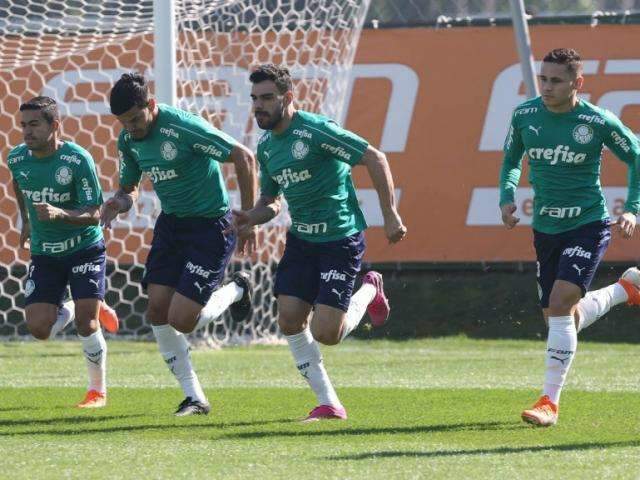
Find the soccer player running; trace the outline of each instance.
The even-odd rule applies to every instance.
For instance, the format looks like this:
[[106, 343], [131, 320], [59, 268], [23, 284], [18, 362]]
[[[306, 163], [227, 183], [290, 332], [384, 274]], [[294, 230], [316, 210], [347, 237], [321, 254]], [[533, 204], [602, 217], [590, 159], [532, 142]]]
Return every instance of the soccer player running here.
[[[31, 260], [24, 289], [26, 324], [33, 336], [41, 340], [51, 339], [74, 319], [88, 367], [89, 383], [85, 398], [77, 406], [81, 408], [97, 408], [106, 406], [106, 368], [107, 346], [99, 323], [113, 333], [119, 328], [116, 313], [104, 304], [106, 256], [102, 231], [98, 225], [102, 194], [93, 159], [87, 151], [75, 143], [60, 139], [60, 122], [58, 108], [54, 99], [42, 96], [33, 98], [20, 106], [20, 122], [24, 142], [11, 150], [6, 160], [13, 178], [13, 186], [22, 221], [20, 244], [21, 248], [30, 248]], [[69, 283], [73, 301], [63, 302]]]
[[[231, 222], [228, 194], [219, 163], [229, 161], [234, 163], [240, 191], [242, 209], [254, 204], [257, 182], [255, 160], [251, 151], [198, 116], [183, 110], [159, 103], [150, 95], [147, 81], [141, 74], [123, 74], [112, 88], [110, 95], [110, 109], [124, 127], [118, 138], [120, 162], [120, 187], [114, 196], [104, 203], [100, 220], [107, 228], [118, 214], [129, 211], [138, 196], [138, 185], [143, 172], [152, 181], [162, 209], [156, 223], [143, 281], [148, 294], [147, 320], [151, 323], [162, 357], [180, 384], [186, 397], [174, 412], [178, 416], [209, 413], [210, 407], [191, 363], [188, 342], [184, 335], [210, 324], [229, 307], [235, 321], [245, 320], [251, 312], [251, 285], [247, 273], [236, 273], [230, 283], [219, 287], [236, 244], [235, 232], [225, 233]], [[255, 246], [255, 235], [244, 236], [239, 248], [250, 252]]]
[[351, 167], [361, 164], [366, 166], [380, 199], [386, 235], [390, 243], [401, 241], [407, 232], [395, 207], [393, 180], [385, 155], [372, 147], [362, 138], [342, 128], [326, 117], [295, 109], [291, 75], [286, 68], [266, 63], [251, 73], [253, 110], [259, 127], [267, 131], [260, 139], [257, 152], [261, 173], [261, 195], [255, 207], [248, 211], [234, 211], [234, 225], [240, 236], [251, 235], [254, 226], [267, 222], [279, 214], [281, 193], [287, 201], [292, 222], [286, 241], [286, 247], [277, 271], [275, 286], [278, 308], [278, 324], [288, 343], [297, 368], [315, 393], [319, 405], [310, 412], [307, 421], [333, 418], [346, 419], [347, 415], [327, 375], [317, 342], [327, 345], [336, 345], [356, 328], [367, 310], [375, 327], [385, 323], [389, 314], [389, 305], [383, 290], [382, 276], [376, 272], [368, 272], [364, 277], [362, 287], [352, 296], [355, 280], [360, 268], [365, 245], [363, 232], [367, 226], [357, 200], [351, 176]]
[[522, 157], [525, 153], [529, 160], [529, 179], [534, 191], [533, 235], [537, 259], [537, 277], [541, 306], [549, 329], [546, 354], [546, 370], [542, 395], [532, 408], [522, 412], [522, 419], [534, 425], [549, 426], [557, 423], [560, 394], [577, 348], [577, 332], [589, 326], [616, 305], [625, 302], [636, 305], [640, 304], [638, 268], [628, 269], [618, 282], [599, 290], [587, 292], [597, 268], [608, 246], [611, 237], [609, 217], [599, 179], [602, 149], [605, 145], [621, 160], [628, 165], [628, 194], [623, 213], [615, 223], [623, 238], [632, 238], [636, 225], [636, 219], [640, 206], [640, 180], [637, 172], [640, 146], [636, 137], [616, 116], [577, 97], [584, 81], [581, 58], [574, 49], [554, 49], [544, 57], [539, 78], [542, 95], [523, 103], [515, 109], [504, 147], [504, 159], [500, 179], [500, 206], [504, 225], [511, 230], [518, 222], [514, 195], [520, 178]]

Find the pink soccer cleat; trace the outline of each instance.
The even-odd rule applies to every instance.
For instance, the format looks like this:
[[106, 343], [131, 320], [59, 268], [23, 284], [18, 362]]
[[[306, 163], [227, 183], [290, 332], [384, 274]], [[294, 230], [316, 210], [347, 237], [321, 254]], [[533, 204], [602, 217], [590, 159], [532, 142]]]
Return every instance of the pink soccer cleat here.
[[371, 271], [363, 276], [363, 283], [372, 284], [376, 289], [376, 294], [371, 303], [367, 306], [367, 311], [371, 319], [372, 326], [377, 328], [383, 326], [387, 321], [389, 316], [390, 310], [389, 302], [384, 292], [383, 285], [383, 279], [381, 274], [375, 271]]
[[343, 406], [338, 407], [327, 405], [321, 405], [314, 408], [304, 420], [302, 420], [302, 423], [309, 423], [318, 421], [331, 419], [336, 420], [347, 420], [347, 415], [346, 411]]

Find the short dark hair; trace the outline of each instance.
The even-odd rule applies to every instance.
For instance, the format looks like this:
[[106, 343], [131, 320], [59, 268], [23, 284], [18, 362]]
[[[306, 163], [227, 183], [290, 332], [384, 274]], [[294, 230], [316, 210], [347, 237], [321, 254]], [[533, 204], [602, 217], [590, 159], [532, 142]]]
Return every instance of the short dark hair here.
[[52, 124], [54, 121], [59, 120], [59, 112], [57, 103], [53, 98], [45, 96], [37, 96], [24, 103], [21, 104], [19, 110], [21, 111], [41, 111], [44, 118], [48, 124]]
[[254, 84], [269, 80], [274, 82], [279, 92], [283, 94], [293, 89], [293, 85], [291, 75], [287, 67], [276, 65], [272, 63], [266, 63], [268, 64], [263, 64], [254, 69], [249, 78], [250, 82]]
[[543, 62], [555, 63], [557, 64], [566, 65], [570, 71], [576, 74], [580, 74], [582, 71], [582, 60], [579, 54], [576, 50], [568, 48], [558, 48], [551, 51], [543, 58]]
[[133, 72], [123, 74], [113, 87], [110, 93], [110, 105], [111, 113], [117, 116], [126, 112], [135, 106], [142, 108], [147, 106], [149, 101], [149, 87], [145, 77], [141, 74]]

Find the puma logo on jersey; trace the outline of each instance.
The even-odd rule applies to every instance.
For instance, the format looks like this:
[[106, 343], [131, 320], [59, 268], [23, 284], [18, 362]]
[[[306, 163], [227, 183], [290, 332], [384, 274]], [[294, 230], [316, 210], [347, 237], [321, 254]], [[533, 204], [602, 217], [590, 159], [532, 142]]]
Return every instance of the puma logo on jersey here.
[[20, 171], [19, 174], [20, 175], [26, 179], [28, 179], [29, 173], [31, 172], [27, 171]]
[[538, 127], [536, 128], [531, 125], [530, 124], [528, 128], [533, 131], [536, 135], [537, 136], [539, 136], [539, 131], [540, 131], [542, 127]]
[[100, 288], [100, 284], [98, 280], [93, 279], [89, 279], [89, 282], [95, 285], [96, 289], [99, 290]]
[[198, 288], [200, 293], [202, 293], [204, 289], [206, 286], [207, 285], [203, 286], [202, 286], [196, 281], [195, 283], [194, 281], [194, 286]]
[[343, 292], [341, 292], [335, 289], [332, 289], [331, 292], [336, 294], [341, 301], [341, 295], [342, 297]]
[[578, 275], [581, 275], [583, 270], [587, 267], [585, 267], [579, 268], [577, 264], [573, 264], [572, 267], [576, 269], [578, 273]]

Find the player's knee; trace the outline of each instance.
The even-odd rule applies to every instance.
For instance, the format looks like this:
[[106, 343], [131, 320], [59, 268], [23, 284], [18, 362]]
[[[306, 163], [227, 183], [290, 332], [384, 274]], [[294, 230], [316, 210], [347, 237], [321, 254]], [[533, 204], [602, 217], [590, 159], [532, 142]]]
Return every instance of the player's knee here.
[[75, 321], [77, 332], [80, 336], [85, 337], [91, 335], [96, 332], [99, 328], [99, 321], [91, 315], [76, 315]]
[[49, 338], [51, 331], [51, 323], [49, 322], [36, 321], [27, 319], [27, 326], [29, 331], [33, 337], [39, 340], [46, 340]]
[[153, 325], [165, 325], [169, 322], [167, 318], [168, 314], [167, 310], [165, 306], [149, 302], [146, 313], [147, 320]]
[[303, 331], [306, 326], [306, 319], [302, 320], [295, 315], [289, 313], [285, 311], [280, 311], [278, 317], [278, 324], [280, 329], [284, 335], [294, 335], [299, 333]]
[[339, 328], [330, 328], [325, 325], [321, 325], [320, 322], [316, 323], [312, 322], [312, 334], [315, 340], [321, 344], [330, 346], [335, 345], [339, 343], [341, 339], [341, 332]]
[[173, 315], [168, 317], [168, 323], [176, 330], [182, 333], [187, 334], [193, 332], [197, 324], [197, 317], [195, 318], [185, 316], [177, 315]]
[[576, 304], [580, 301], [578, 296], [571, 292], [557, 291], [553, 290], [549, 298], [549, 310], [552, 315], [568, 315]]

